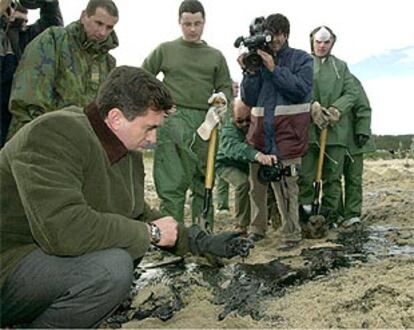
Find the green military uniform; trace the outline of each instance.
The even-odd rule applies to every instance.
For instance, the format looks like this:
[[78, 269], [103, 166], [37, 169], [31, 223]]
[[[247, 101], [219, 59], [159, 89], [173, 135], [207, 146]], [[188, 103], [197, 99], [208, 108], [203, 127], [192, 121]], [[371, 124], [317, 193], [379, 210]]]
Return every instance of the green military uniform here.
[[39, 115], [72, 105], [85, 106], [95, 99], [100, 84], [105, 80], [109, 73], [115, 66], [115, 59], [107, 52], [118, 46], [118, 40], [115, 31], [111, 33], [107, 40], [101, 43], [88, 39], [81, 23], [77, 20], [66, 27], [52, 27], [46, 30], [32, 41], [26, 48], [15, 75], [10, 101], [10, 110], [13, 116], [9, 134], [9, 138], [15, 134], [21, 127], [35, 118]]
[[247, 228], [250, 223], [250, 201], [249, 192], [250, 188], [249, 179], [249, 163], [255, 162], [255, 157], [258, 152], [254, 147], [246, 143], [246, 136], [242, 129], [238, 128], [233, 121], [229, 121], [220, 131], [219, 146], [216, 159], [216, 163], [217, 175], [235, 187], [235, 217], [240, 226]]
[[361, 148], [356, 143], [356, 136], [361, 134], [366, 136], [371, 137], [371, 109], [369, 100], [361, 83], [355, 78], [358, 88], [358, 96], [357, 101], [351, 112], [345, 118], [348, 122], [349, 129], [348, 132], [348, 151], [345, 159], [343, 175], [344, 176], [345, 192], [343, 200], [343, 206], [341, 202], [340, 213], [345, 221], [354, 217], [360, 217], [362, 208], [362, 185], [363, 163], [363, 154], [367, 152], [371, 152], [375, 151], [375, 146], [372, 139], [370, 138]]
[[[142, 67], [155, 75], [161, 72], [164, 74], [163, 82], [171, 93], [177, 106], [177, 112], [167, 119], [164, 126], [157, 130], [157, 145], [154, 156], [154, 180], [157, 192], [161, 200], [161, 211], [172, 216], [178, 221], [184, 222], [184, 206], [187, 190], [192, 189], [192, 219], [194, 223], [203, 210], [204, 182], [207, 154], [208, 142], [204, 141], [196, 134], [196, 130], [204, 120], [207, 111], [209, 107], [208, 100], [212, 93], [224, 92], [229, 101], [231, 97], [231, 79], [225, 58], [219, 51], [209, 46], [205, 42], [197, 43], [188, 42], [180, 38], [173, 41], [163, 43], [154, 50], [145, 60]], [[211, 206], [208, 219], [211, 225], [213, 221], [213, 211]]]
[[[72, 107], [40, 117], [22, 129], [0, 152], [0, 179], [1, 183], [0, 198], [1, 216], [0, 237], [1, 243], [0, 258], [1, 262], [0, 287], [4, 284], [6, 278], [26, 255], [38, 248], [48, 254], [59, 256], [77, 256], [92, 252], [113, 248], [125, 249], [133, 259], [141, 258], [146, 252], [150, 244], [147, 225], [142, 223], [162, 217], [158, 211], [151, 210], [144, 200], [144, 168], [141, 153], [128, 151], [101, 119], [95, 106], [89, 106], [86, 117], [80, 108]], [[180, 226], [179, 240], [175, 252], [188, 252], [187, 231]]]
[[217, 211], [229, 211], [229, 183], [220, 177], [221, 176], [216, 176], [215, 186], [216, 190], [216, 199]]
[[[350, 128], [346, 117], [353, 107], [358, 93], [357, 86], [345, 62], [330, 54], [328, 57], [322, 58], [314, 57], [313, 101], [318, 101], [324, 108], [335, 107], [341, 114], [341, 119], [333, 126], [328, 128], [328, 132], [322, 177], [323, 181], [323, 198], [322, 205], [331, 211], [331, 217], [330, 221], [337, 222], [337, 210], [341, 194], [341, 178], [343, 171], [345, 153], [348, 142], [348, 131]], [[312, 203], [314, 197], [313, 182], [316, 176], [319, 153], [319, 141], [320, 129], [312, 122], [309, 131], [309, 149], [302, 161], [302, 169], [299, 182], [300, 188], [299, 203], [303, 205], [308, 205]]]

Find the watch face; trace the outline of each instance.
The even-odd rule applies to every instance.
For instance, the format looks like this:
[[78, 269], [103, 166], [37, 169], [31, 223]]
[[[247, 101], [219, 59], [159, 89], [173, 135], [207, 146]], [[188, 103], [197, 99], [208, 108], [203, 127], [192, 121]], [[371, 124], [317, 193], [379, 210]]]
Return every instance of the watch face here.
[[159, 242], [161, 237], [160, 230], [155, 224], [151, 223], [151, 243], [156, 244]]

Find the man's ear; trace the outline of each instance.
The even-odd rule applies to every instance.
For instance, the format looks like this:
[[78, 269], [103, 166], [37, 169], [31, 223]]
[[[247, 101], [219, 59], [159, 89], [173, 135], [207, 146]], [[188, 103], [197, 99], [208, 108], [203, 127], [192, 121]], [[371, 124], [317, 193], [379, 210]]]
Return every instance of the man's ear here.
[[112, 108], [108, 113], [105, 121], [106, 121], [108, 125], [113, 129], [111, 130], [117, 131], [123, 124], [124, 119], [125, 121], [125, 117], [121, 110], [117, 108]]
[[86, 10], [84, 10], [81, 12], [80, 21], [83, 25], [85, 20], [87, 17], [87, 15]]

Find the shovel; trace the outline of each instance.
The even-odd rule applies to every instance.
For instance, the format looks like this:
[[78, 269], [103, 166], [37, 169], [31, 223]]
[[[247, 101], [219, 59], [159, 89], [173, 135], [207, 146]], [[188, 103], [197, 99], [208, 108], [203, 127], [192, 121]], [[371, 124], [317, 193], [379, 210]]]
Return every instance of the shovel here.
[[318, 163], [316, 176], [314, 184], [314, 199], [312, 203], [311, 214], [313, 216], [319, 215], [321, 210], [322, 190], [322, 174], [324, 161], [324, 157], [326, 145], [327, 136], [328, 128], [323, 128], [320, 135], [320, 147]]
[[321, 238], [325, 236], [327, 229], [325, 216], [321, 215], [321, 205], [323, 185], [322, 182], [322, 172], [323, 168], [324, 158], [327, 136], [327, 128], [323, 128], [321, 132], [320, 139], [320, 149], [318, 163], [317, 172], [314, 184], [314, 199], [311, 206], [311, 212], [307, 222], [307, 226], [302, 226], [302, 230], [304, 237], [311, 238]]
[[212, 233], [214, 224], [212, 220], [209, 224], [208, 218], [208, 214], [212, 200], [212, 191], [214, 184], [214, 180], [215, 170], [214, 170], [217, 145], [217, 140], [218, 132], [216, 126], [211, 132], [211, 134], [208, 146], [208, 153], [206, 170], [205, 179], [205, 188], [203, 205], [203, 209], [199, 219], [199, 224], [202, 229], [208, 233]]

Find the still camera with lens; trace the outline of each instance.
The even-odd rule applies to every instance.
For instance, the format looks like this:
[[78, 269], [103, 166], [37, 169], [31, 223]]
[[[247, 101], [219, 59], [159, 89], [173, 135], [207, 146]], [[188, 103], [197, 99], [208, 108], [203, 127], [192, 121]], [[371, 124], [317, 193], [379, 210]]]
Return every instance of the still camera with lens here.
[[243, 59], [245, 66], [248, 71], [254, 72], [258, 70], [262, 64], [262, 59], [257, 52], [258, 48], [269, 53], [269, 54], [273, 54], [268, 45], [272, 42], [273, 36], [269, 31], [265, 30], [264, 26], [265, 18], [263, 17], [256, 17], [252, 22], [249, 28], [250, 32], [250, 36], [246, 37], [240, 36], [235, 40], [234, 45], [237, 48], [243, 46], [247, 47], [248, 51], [245, 55]]

